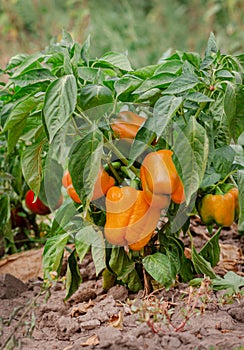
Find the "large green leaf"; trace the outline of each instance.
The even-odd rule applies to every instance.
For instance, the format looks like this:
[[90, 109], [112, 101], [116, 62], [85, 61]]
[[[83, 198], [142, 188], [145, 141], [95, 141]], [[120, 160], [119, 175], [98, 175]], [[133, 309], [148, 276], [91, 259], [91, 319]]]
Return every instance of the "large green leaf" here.
[[68, 241], [70, 234], [71, 233], [64, 233], [64, 234], [51, 237], [47, 240], [45, 246], [44, 245], [43, 259], [44, 275], [47, 276], [50, 272], [55, 271], [59, 273], [62, 265], [62, 261], [64, 252], [64, 249]]
[[229, 173], [230, 173], [232, 165], [234, 161], [235, 156], [235, 152], [231, 146], [222, 146], [224, 147], [217, 148], [214, 152], [213, 156], [213, 160], [214, 168], [217, 173], [221, 174], [222, 179], [223, 178]]
[[72, 179], [73, 185], [76, 191], [79, 195], [83, 203], [85, 203], [86, 199], [91, 199], [92, 194], [93, 190], [98, 174], [101, 162], [102, 155], [103, 141], [103, 135], [98, 129], [94, 128], [83, 138], [77, 142], [71, 150], [69, 162], [68, 166]]
[[143, 93], [144, 92], [150, 89], [158, 87], [164, 89], [169, 86], [169, 84], [173, 82], [176, 78], [175, 74], [164, 72], [157, 75], [155, 75], [146, 80], [136, 89], [134, 93], [137, 94]]
[[48, 131], [50, 144], [54, 138], [56, 134], [69, 119], [71, 115], [74, 111], [76, 105], [77, 93], [77, 87], [75, 77], [72, 75], [65, 75], [51, 83], [46, 93], [43, 111], [44, 115], [45, 123]]
[[32, 145], [28, 146], [23, 152], [21, 160], [23, 174], [26, 181], [29, 186], [35, 193], [37, 195], [40, 189], [41, 180], [42, 176], [42, 153], [45, 140], [42, 140], [42, 141]]
[[173, 145], [173, 149], [176, 156], [174, 159], [177, 169], [182, 179], [184, 185], [186, 197], [186, 204], [189, 204], [192, 196], [198, 189], [202, 181], [205, 171], [207, 163], [208, 153], [208, 146], [209, 144], [207, 135], [205, 130], [197, 121], [194, 117], [191, 117], [187, 125], [184, 129], [179, 131]]
[[35, 68], [28, 71], [24, 71], [24, 72], [17, 76], [11, 77], [10, 80], [15, 84], [19, 86], [24, 87], [28, 85], [36, 84], [38, 82], [51, 81], [55, 79], [55, 77], [51, 72], [49, 69], [43, 68]]
[[153, 118], [148, 118], [147, 121], [144, 126], [145, 127], [147, 126], [147, 122], [151, 123], [149, 127], [150, 129], [153, 122], [153, 131], [156, 132], [157, 136], [160, 137], [167, 126], [172, 119], [176, 112], [180, 107], [182, 103], [182, 97], [168, 96], [162, 96], [156, 103], [154, 107], [154, 109]]
[[78, 100], [79, 106], [84, 110], [88, 110], [95, 107], [99, 105], [108, 104], [113, 102], [113, 98], [111, 90], [107, 87], [103, 85], [89, 84], [81, 88]]
[[164, 94], [178, 94], [189, 90], [196, 86], [200, 81], [198, 79], [196, 75], [190, 74], [185, 74], [180, 76], [172, 82], [168, 88], [164, 91]]
[[8, 152], [12, 152], [18, 140], [22, 133], [26, 123], [27, 118], [30, 113], [40, 102], [40, 98], [38, 98], [34, 96], [30, 96], [25, 99], [16, 105], [12, 110], [4, 126], [4, 132], [8, 131]]
[[146, 271], [158, 282], [162, 284], [166, 288], [170, 288], [175, 281], [177, 268], [175, 267], [173, 259], [171, 259], [169, 255], [163, 254], [159, 252], [156, 253], [151, 255], [146, 256], [143, 260], [143, 265]]
[[115, 67], [125, 71], [132, 71], [131, 65], [126, 55], [116, 52], [109, 52], [105, 54], [97, 61], [100, 62], [108, 63]]

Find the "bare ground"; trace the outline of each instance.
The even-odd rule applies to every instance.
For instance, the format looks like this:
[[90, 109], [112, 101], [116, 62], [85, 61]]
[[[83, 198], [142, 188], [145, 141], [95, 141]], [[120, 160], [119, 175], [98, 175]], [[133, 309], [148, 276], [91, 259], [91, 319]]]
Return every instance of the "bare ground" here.
[[[0, 312], [1, 332], [0, 349], [11, 349], [10, 345], [3, 347], [4, 343], [12, 332], [16, 341], [16, 348], [26, 349], [47, 350], [58, 349], [62, 350], [95, 349], [127, 349], [131, 350], [152, 349], [186, 349], [217, 350], [244, 349], [244, 298], [239, 294], [230, 296], [227, 291], [212, 292], [208, 280], [204, 281], [200, 288], [192, 288], [186, 284], [178, 283], [168, 291], [164, 289], [155, 290], [152, 294], [143, 298], [142, 290], [137, 294], [132, 294], [123, 286], [114, 286], [106, 294], [103, 290], [101, 278], [96, 278], [93, 263], [89, 254], [80, 266], [83, 282], [79, 289], [68, 302], [64, 303], [65, 290], [61, 281], [52, 287], [49, 299], [45, 293], [37, 298], [40, 293], [42, 282], [41, 278], [34, 278], [24, 283], [12, 276], [11, 272], [0, 275]], [[221, 260], [216, 269], [222, 275], [229, 270], [233, 270], [242, 275], [243, 259], [243, 238], [237, 234], [235, 226], [230, 229], [222, 231], [221, 238], [222, 255]], [[196, 220], [192, 225], [191, 229], [194, 235], [195, 244], [200, 247], [204, 244], [207, 234], [204, 227]], [[28, 307], [35, 298], [34, 307]], [[23, 311], [27, 311], [24, 318]]]

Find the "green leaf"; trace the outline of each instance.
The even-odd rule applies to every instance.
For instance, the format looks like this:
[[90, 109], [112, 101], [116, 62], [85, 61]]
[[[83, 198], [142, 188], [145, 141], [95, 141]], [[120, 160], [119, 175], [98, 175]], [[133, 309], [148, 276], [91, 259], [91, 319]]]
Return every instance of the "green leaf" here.
[[55, 79], [55, 77], [51, 72], [49, 69], [43, 68], [36, 68], [25, 71], [19, 75], [10, 78], [10, 81], [16, 85], [17, 85], [21, 87], [25, 87], [25, 86], [38, 83], [38, 82], [51, 81]]
[[216, 275], [212, 269], [211, 265], [208, 261], [204, 259], [204, 257], [197, 253], [197, 252], [193, 244], [193, 240], [192, 242], [191, 251], [192, 257], [192, 261], [195, 269], [198, 274], [203, 274], [210, 277], [211, 278], [216, 278]]
[[235, 141], [236, 142], [239, 137], [243, 132], [244, 128], [244, 87], [242, 86], [236, 90], [236, 109], [234, 118], [232, 119], [232, 123], [229, 128], [232, 136]]
[[9, 220], [10, 218], [10, 197], [8, 195], [2, 194], [0, 198], [0, 227], [4, 226]]
[[205, 56], [211, 56], [212, 53], [217, 53], [218, 50], [217, 47], [215, 36], [213, 33], [214, 32], [211, 32], [208, 40], [207, 47], [205, 52]]
[[182, 75], [173, 81], [170, 85], [164, 92], [164, 94], [178, 94], [189, 90], [196, 86], [199, 82], [199, 81], [196, 75], [190, 74], [184, 74], [186, 75]]
[[47, 278], [50, 272], [55, 271], [59, 273], [62, 265], [62, 261], [64, 252], [64, 249], [68, 241], [70, 235], [69, 233], [65, 233], [65, 234], [53, 236], [53, 237], [47, 239], [45, 246], [44, 245], [43, 260], [44, 274]]
[[76, 250], [74, 249], [70, 256], [68, 258], [67, 270], [66, 275], [66, 295], [64, 300], [67, 301], [74, 293], [79, 287], [82, 281], [82, 279], [77, 261]]
[[238, 224], [238, 231], [242, 234], [244, 234], [244, 170], [239, 170], [237, 174], [238, 174], [238, 184], [239, 196], [240, 214]]
[[10, 70], [18, 66], [26, 60], [28, 56], [27, 54], [18, 54], [10, 58], [6, 67], [6, 70]]
[[210, 263], [212, 267], [216, 266], [219, 261], [220, 255], [219, 236], [220, 236], [221, 228], [219, 228], [216, 232], [206, 243], [199, 253], [206, 261], [210, 262]]
[[184, 52], [182, 58], [184, 60], [185, 60], [198, 69], [200, 68], [201, 62], [201, 57], [198, 53], [190, 52]]
[[12, 152], [18, 140], [22, 133], [26, 123], [27, 118], [30, 113], [37, 105], [40, 101], [40, 99], [33, 96], [30, 96], [16, 105], [12, 110], [4, 126], [4, 128], [3, 132], [9, 131], [8, 136], [8, 149], [9, 153]]
[[180, 107], [182, 103], [182, 97], [168, 96], [162, 96], [156, 103], [154, 107], [153, 116], [153, 118], [148, 118], [145, 124], [144, 125], [146, 128], [149, 122], [149, 129], [150, 129], [156, 133], [159, 138], [163, 133], [163, 132], [170, 122], [177, 111]]
[[133, 291], [134, 292], [138, 292], [142, 287], [140, 279], [135, 268], [135, 262], [129, 259], [128, 255], [125, 252], [123, 247], [117, 248], [119, 247], [113, 247], [111, 252], [111, 256], [109, 261], [109, 265], [112, 271], [116, 274], [117, 278], [127, 285], [129, 289]]
[[61, 194], [63, 171], [63, 170], [62, 166], [54, 159], [48, 153], [48, 155], [45, 162], [44, 175], [44, 182], [46, 199], [48, 204], [48, 206], [51, 210], [55, 210], [59, 201]]
[[228, 83], [226, 87], [226, 89], [224, 99], [224, 110], [227, 117], [229, 127], [231, 127], [232, 124], [234, 120], [236, 113], [236, 93], [234, 84]]
[[75, 77], [72, 75], [66, 75], [56, 80], [50, 84], [46, 93], [43, 111], [45, 121], [49, 136], [50, 144], [54, 138], [56, 134], [69, 119], [71, 115], [74, 111], [76, 105], [77, 93], [77, 89]]
[[182, 61], [177, 59], [171, 59], [167, 60], [157, 68], [154, 74], [156, 75], [162, 72], [166, 72], [175, 74], [179, 73], [182, 67]]
[[132, 71], [132, 68], [130, 63], [126, 55], [116, 52], [108, 52], [101, 57], [98, 62], [100, 61], [105, 62], [107, 62], [111, 64], [115, 67], [125, 71]]
[[235, 152], [231, 146], [224, 146], [220, 148], [218, 148], [214, 151], [213, 160], [214, 168], [217, 173], [221, 174], [221, 177], [224, 178], [231, 170], [232, 165], [234, 161], [235, 156]]
[[244, 285], [244, 277], [238, 275], [234, 272], [232, 271], [228, 271], [224, 277], [225, 278], [222, 278], [218, 277], [212, 280], [213, 289], [216, 290], [228, 289], [232, 289], [234, 293], [238, 293], [240, 290]]
[[76, 213], [77, 215], [77, 211], [73, 203], [74, 202], [70, 203], [69, 203], [64, 206], [61, 207], [55, 214], [54, 220], [53, 220], [51, 229], [51, 233], [53, 234], [62, 233], [66, 232], [66, 226], [67, 228], [74, 217]]
[[114, 87], [118, 98], [119, 96], [120, 98], [121, 99], [119, 100], [128, 102], [131, 92], [133, 92], [138, 86], [141, 82], [141, 80], [137, 78], [130, 76], [125, 76], [115, 82]]
[[177, 136], [174, 142], [173, 149], [175, 155], [174, 160], [177, 170], [183, 182], [185, 191], [186, 199], [187, 206], [190, 202], [192, 195], [197, 192], [198, 188], [202, 181], [206, 168], [208, 156], [208, 152], [209, 144], [207, 135], [205, 130], [197, 121], [194, 117], [191, 117], [186, 127], [181, 131], [179, 131]]
[[84, 67], [78, 67], [78, 72], [79, 78], [83, 79], [85, 81], [94, 82], [96, 80], [99, 70], [98, 68]]
[[94, 226], [92, 225], [87, 225], [85, 224], [77, 233], [75, 236], [75, 245], [77, 253], [79, 257], [80, 261], [82, 261], [90, 249], [90, 248], [97, 236], [97, 232], [94, 230]]
[[78, 103], [80, 107], [84, 110], [87, 110], [91, 108], [95, 107], [99, 105], [108, 104], [113, 102], [113, 98], [111, 90], [107, 87], [102, 85], [88, 84], [80, 90], [80, 93], [78, 99]]
[[95, 129], [90, 132], [83, 138], [75, 144], [70, 153], [70, 157], [68, 166], [71, 176], [74, 188], [80, 197], [83, 203], [85, 203], [88, 196], [89, 201], [91, 199], [94, 187], [98, 174], [101, 162], [102, 155], [103, 141], [103, 135], [99, 129]]
[[176, 78], [175, 74], [163, 72], [148, 79], [143, 82], [134, 92], [135, 94], [139, 94], [144, 92], [150, 89], [157, 88], [155, 87], [162, 88], [162, 89], [168, 87], [170, 83], [172, 83], [175, 79]]
[[167, 255], [157, 252], [157, 253], [150, 255], [146, 256], [143, 260], [143, 265], [145, 269], [155, 280], [163, 285], [166, 289], [170, 288], [175, 281], [176, 275], [176, 270], [174, 264], [174, 263], [171, 258]]
[[32, 145], [26, 147], [26, 148], [23, 152], [21, 160], [23, 175], [30, 189], [34, 191], [36, 195], [38, 195], [40, 188], [41, 181], [42, 175], [42, 152], [45, 140], [42, 140], [42, 141]]
[[187, 94], [186, 99], [187, 100], [199, 103], [209, 102], [213, 102], [214, 100], [206, 95], [200, 92], [195, 92]]
[[106, 254], [104, 238], [102, 232], [99, 230], [96, 231], [96, 236], [95, 236], [93, 241], [91, 251], [93, 260], [95, 267], [97, 277], [101, 271], [102, 272], [106, 267]]

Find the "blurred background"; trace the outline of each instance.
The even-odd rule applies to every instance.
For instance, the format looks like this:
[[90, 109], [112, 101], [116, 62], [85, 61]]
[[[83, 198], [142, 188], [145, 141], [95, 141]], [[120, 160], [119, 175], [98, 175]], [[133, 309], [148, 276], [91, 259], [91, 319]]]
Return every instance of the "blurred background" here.
[[244, 0], [239, 0], [112, 0], [0, 0], [0, 67], [4, 68], [9, 58], [18, 53], [32, 53], [44, 49], [53, 38], [61, 39], [62, 28], [72, 34], [73, 38], [81, 43], [91, 34], [91, 56], [100, 56], [108, 51], [128, 52], [128, 56], [134, 68], [156, 63], [163, 53], [170, 49], [176, 50], [204, 52], [209, 34], [212, 30], [215, 33], [218, 45], [224, 53], [236, 54], [244, 52]]

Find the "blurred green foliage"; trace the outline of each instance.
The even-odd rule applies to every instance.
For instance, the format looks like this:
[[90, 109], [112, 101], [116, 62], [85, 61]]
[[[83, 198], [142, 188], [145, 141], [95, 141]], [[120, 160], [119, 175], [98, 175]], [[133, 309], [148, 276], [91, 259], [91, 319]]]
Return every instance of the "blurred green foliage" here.
[[211, 31], [215, 33], [218, 45], [223, 52], [227, 52], [232, 54], [244, 52], [244, 2], [239, 0], [119, 0], [36, 0], [0, 0], [0, 31], [2, 35], [0, 43], [0, 66], [4, 65], [9, 58], [16, 53], [27, 52], [44, 49], [52, 38], [61, 35], [62, 28], [68, 30], [77, 41], [82, 42], [90, 33], [92, 42], [92, 56], [99, 56], [108, 51], [128, 52], [129, 57], [135, 68], [145, 65], [156, 63], [166, 50], [172, 49], [194, 51], [200, 52], [204, 49], [206, 41]]

